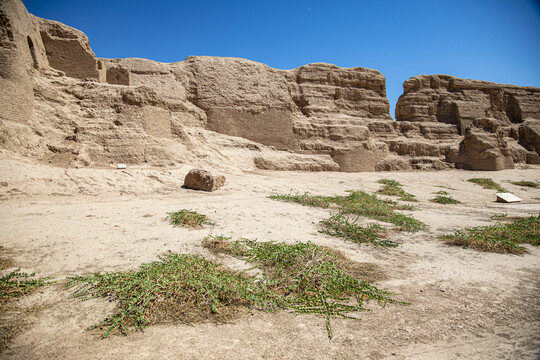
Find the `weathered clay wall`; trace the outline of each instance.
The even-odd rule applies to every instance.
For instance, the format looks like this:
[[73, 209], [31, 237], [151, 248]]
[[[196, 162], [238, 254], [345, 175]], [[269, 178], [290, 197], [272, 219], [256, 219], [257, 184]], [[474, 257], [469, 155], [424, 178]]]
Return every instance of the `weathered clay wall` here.
[[177, 73], [178, 76], [185, 76], [185, 81], [187, 100], [205, 111], [208, 129], [228, 135], [243, 137], [267, 145], [274, 146], [280, 149], [297, 149], [296, 140], [292, 130], [293, 124], [291, 115], [293, 104], [289, 94], [287, 82], [282, 74], [277, 70], [256, 62], [237, 58], [189, 57], [183, 63], [183, 74]]
[[32, 81], [37, 71], [48, 68], [44, 47], [41, 43], [36, 18], [29, 14], [23, 4], [17, 0], [3, 0], [0, 7], [0, 105], [2, 109], [0, 113], [0, 119], [24, 123], [30, 118], [33, 110], [33, 102]]
[[282, 71], [286, 76], [290, 84], [290, 93], [299, 110], [308, 117], [320, 114], [337, 113], [362, 118], [374, 118], [391, 120], [389, 113], [389, 105], [386, 95], [385, 77], [376, 70], [358, 67], [354, 68], [340, 68], [332, 64], [317, 63], [306, 65], [294, 70]]
[[540, 119], [540, 89], [532, 87], [522, 87], [498, 84], [483, 81], [462, 79], [446, 75], [421, 75], [407, 80], [404, 84], [404, 93], [398, 101], [396, 109], [396, 121], [425, 121], [455, 124], [462, 130], [475, 119], [482, 118], [494, 118], [506, 124], [520, 123], [529, 118]]
[[127, 69], [120, 67], [113, 67], [105, 69], [105, 81], [110, 84], [123, 85], [130, 85], [130, 77], [129, 72]]
[[297, 149], [297, 141], [293, 131], [293, 125], [290, 111], [279, 109], [271, 109], [263, 111], [259, 113], [253, 113], [243, 110], [239, 110], [232, 108], [224, 108], [212, 107], [207, 112], [208, 120], [207, 129], [229, 135], [241, 137], [284, 150], [290, 150]]
[[166, 64], [144, 59], [96, 59], [84, 34], [63, 24], [33, 17], [18, 0], [0, 1], [0, 86], [0, 147], [59, 164], [82, 165], [101, 165], [117, 162], [140, 164], [164, 165], [187, 161], [212, 161], [224, 166], [285, 170], [309, 170], [372, 171], [418, 169], [442, 169], [454, 167], [483, 170], [507, 169], [519, 163], [540, 164], [540, 89], [460, 79], [445, 75], [424, 75], [412, 78], [404, 83], [404, 93], [397, 104], [395, 121], [390, 117], [384, 76], [376, 70], [361, 68], [342, 68], [329, 64], [317, 63], [290, 70], [277, 70], [260, 63], [238, 58], [190, 57], [181, 62]]
[[533, 87], [521, 87], [474, 80], [461, 79], [446, 75], [422, 75], [407, 80], [404, 84], [404, 93], [400, 98], [396, 107], [396, 120], [405, 123], [409, 122], [427, 124], [448, 124], [456, 127], [457, 133], [463, 137], [458, 149], [449, 149], [445, 152], [446, 160], [459, 167], [478, 170], [497, 170], [514, 167], [514, 163], [539, 163], [538, 153], [540, 134], [539, 130], [540, 118], [540, 89]]
[[81, 79], [88, 78], [98, 80], [99, 76], [95, 55], [91, 49], [86, 35], [80, 31], [72, 28], [61, 23], [44, 19], [39, 19], [39, 27], [41, 36], [46, 52], [49, 64], [53, 68], [62, 71], [68, 76]]
[[190, 126], [201, 126], [223, 134], [242, 137], [281, 149], [333, 155], [340, 154], [339, 159], [346, 157], [348, 152], [357, 148], [364, 149], [372, 131], [379, 137], [396, 134], [388, 111], [389, 105], [385, 95], [385, 78], [378, 71], [364, 68], [342, 69], [330, 64], [311, 64], [294, 70], [277, 70], [260, 63], [238, 58], [189, 57], [185, 61], [171, 64], [163, 64], [141, 59], [101, 59], [107, 68], [121, 67], [129, 70], [131, 86], [147, 86], [155, 90], [164, 100], [171, 111]]

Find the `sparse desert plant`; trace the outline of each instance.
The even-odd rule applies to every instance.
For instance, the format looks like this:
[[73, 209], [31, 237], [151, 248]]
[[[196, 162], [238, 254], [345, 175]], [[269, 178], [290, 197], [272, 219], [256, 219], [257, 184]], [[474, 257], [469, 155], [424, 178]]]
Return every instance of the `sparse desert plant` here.
[[432, 193], [434, 194], [439, 195], [449, 195], [449, 193], [445, 191], [441, 191], [443, 190], [436, 192]]
[[492, 179], [488, 178], [471, 178], [473, 179], [469, 179], [466, 181], [471, 182], [480, 185], [484, 188], [487, 189], [491, 189], [495, 190], [499, 192], [506, 192], [506, 189], [505, 189], [501, 186], [493, 181]]
[[319, 232], [321, 232], [333, 236], [342, 238], [359, 244], [364, 243], [370, 243], [376, 246], [384, 246], [395, 247], [399, 245], [399, 244], [393, 241], [379, 238], [386, 236], [386, 229], [377, 224], [370, 224], [365, 227], [363, 227], [357, 224], [358, 217], [352, 221], [348, 216], [340, 212], [320, 222], [321, 225], [324, 229]]
[[402, 184], [395, 180], [391, 179], [384, 178], [378, 180], [377, 183], [387, 185], [391, 187], [401, 187], [402, 185]]
[[518, 254], [527, 252], [527, 249], [518, 244], [527, 243], [536, 246], [540, 245], [540, 216], [531, 216], [513, 221], [509, 223], [500, 223], [490, 226], [482, 226], [457, 230], [453, 234], [441, 236], [441, 239], [444, 239], [446, 243], [475, 249], [483, 251]]
[[[250, 263], [254, 263], [264, 271], [268, 288], [272, 291], [281, 294], [280, 302], [286, 307], [293, 309], [298, 313], [312, 313], [325, 315], [328, 334], [331, 339], [333, 335], [330, 319], [335, 316], [351, 319], [359, 320], [349, 315], [351, 313], [371, 310], [364, 308], [364, 303], [370, 300], [375, 300], [384, 307], [388, 303], [396, 303], [407, 304], [393, 299], [394, 294], [370, 285], [365, 281], [357, 280], [345, 272], [344, 259], [335, 253], [310, 243], [299, 243], [292, 245], [270, 242], [259, 242], [245, 239], [233, 243], [233, 255]], [[357, 303], [351, 303], [350, 299], [355, 299]]]
[[232, 249], [232, 245], [230, 241], [228, 241], [232, 238], [221, 235], [208, 235], [203, 239], [202, 243], [204, 247], [211, 251], [214, 255], [223, 254], [231, 254]]
[[490, 219], [495, 220], [507, 222], [507, 223], [513, 221], [519, 220], [523, 218], [524, 217], [509, 216], [505, 213], [497, 213], [491, 216], [490, 215]]
[[415, 196], [409, 193], [405, 192], [402, 188], [402, 184], [395, 180], [389, 179], [381, 179], [376, 182], [385, 185], [381, 189], [376, 192], [383, 195], [394, 196], [399, 197], [400, 200], [414, 202], [418, 201]]
[[401, 205], [394, 201], [381, 199], [376, 196], [360, 190], [349, 190], [347, 196], [312, 196], [307, 193], [303, 195], [273, 195], [268, 198], [284, 201], [296, 202], [312, 206], [327, 207], [332, 203], [338, 205], [339, 211], [345, 214], [354, 214], [391, 223], [396, 225], [409, 232], [414, 232], [426, 229], [427, 225], [409, 215], [405, 215], [397, 212], [394, 210], [414, 210], [414, 207], [407, 205]]
[[[407, 304], [393, 299], [394, 294], [377, 288], [364, 281], [353, 278], [344, 269], [351, 269], [351, 262], [330, 251], [310, 243], [290, 245], [270, 242], [260, 242], [244, 239], [230, 243], [229, 238], [222, 236], [208, 236], [203, 244], [211, 247], [214, 251], [229, 254], [253, 264], [264, 272], [262, 278], [230, 271], [197, 255], [169, 254], [152, 263], [141, 265], [139, 269], [126, 272], [96, 273], [91, 275], [71, 277], [65, 285], [73, 291], [73, 297], [83, 299], [102, 297], [118, 301], [116, 312], [99, 323], [92, 326], [87, 330], [99, 328], [104, 331], [100, 336], [105, 337], [116, 331], [125, 334], [134, 329], [143, 329], [152, 324], [173, 322], [228, 321], [247, 309], [256, 309], [267, 311], [289, 308], [298, 313], [312, 313], [325, 315], [329, 337], [333, 337], [330, 318], [335, 316], [359, 320], [348, 314], [363, 311], [371, 311], [363, 306], [367, 301], [374, 300], [385, 306], [389, 303]], [[356, 304], [351, 303], [350, 299], [356, 299]], [[217, 242], [228, 242], [217, 246]]]
[[427, 225], [409, 215], [402, 214], [395, 211], [402, 208], [397, 203], [381, 199], [376, 196], [363, 191], [349, 191], [349, 195], [342, 197], [336, 197], [335, 201], [339, 206], [341, 211], [344, 213], [354, 214], [394, 224], [400, 227], [405, 231], [414, 232], [427, 229]]
[[296, 202], [301, 204], [305, 206], [311, 206], [315, 207], [328, 208], [331, 200], [330, 198], [322, 196], [312, 195], [308, 192], [303, 193], [305, 194], [297, 194], [291, 195], [293, 194], [283, 195], [271, 195], [267, 197], [271, 199], [283, 201], [288, 202]]
[[436, 185], [436, 187], [442, 188], [450, 190], [456, 190], [453, 188], [441, 185]]
[[20, 271], [19, 267], [0, 278], [0, 308], [4, 306], [9, 299], [11, 299], [27, 295], [35, 291], [42, 286], [50, 282], [50, 278], [35, 278], [35, 273], [28, 274]]
[[491, 216], [490, 215], [490, 219], [495, 220], [507, 220], [508, 218], [508, 214], [504, 213], [497, 213]]
[[[0, 316], [3, 316], [9, 306], [8, 301], [29, 295], [45, 285], [52, 283], [51, 278], [36, 278], [34, 273], [29, 274], [22, 271], [18, 268], [0, 277]], [[19, 333], [26, 322], [24, 319], [25, 317], [10, 309], [13, 313], [9, 321], [3, 321], [0, 325], [0, 353], [4, 351], [8, 346], [9, 342]], [[12, 264], [11, 259], [0, 258], [0, 272]]]
[[86, 330], [100, 329], [105, 331], [100, 335], [107, 338], [114, 330], [124, 334], [135, 329], [143, 329], [152, 324], [176, 322], [187, 323], [207, 320], [228, 321], [240, 312], [250, 307], [259, 307], [265, 310], [270, 310], [276, 307], [271, 294], [267, 292], [265, 287], [254, 278], [235, 273], [197, 255], [167, 254], [158, 261], [141, 265], [139, 269], [125, 272], [96, 273], [91, 275], [71, 277], [65, 285], [74, 291], [72, 297], [83, 299], [102, 297], [116, 300], [118, 305], [114, 313], [101, 322], [92, 326]]
[[540, 188], [540, 183], [532, 181], [510, 181], [512, 184], [524, 187], [536, 188]]
[[167, 217], [170, 223], [175, 226], [190, 227], [201, 227], [204, 225], [213, 225], [215, 224], [209, 221], [206, 215], [200, 214], [195, 211], [184, 209], [174, 212], [168, 213]]
[[457, 204], [461, 203], [460, 201], [456, 200], [451, 197], [445, 196], [437, 196], [429, 201], [440, 204]]

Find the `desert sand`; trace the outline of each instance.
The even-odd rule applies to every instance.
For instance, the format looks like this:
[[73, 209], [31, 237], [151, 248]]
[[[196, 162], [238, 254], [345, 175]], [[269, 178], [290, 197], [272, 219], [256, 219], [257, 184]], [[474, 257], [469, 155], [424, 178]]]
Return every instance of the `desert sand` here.
[[[58, 282], [14, 303], [19, 312], [27, 310], [27, 324], [1, 356], [6, 359], [100, 359], [104, 358], [155, 359], [453, 359], [536, 359], [540, 354], [540, 249], [525, 244], [530, 252], [524, 255], [488, 253], [446, 245], [437, 237], [463, 227], [494, 224], [493, 215], [523, 216], [540, 213], [540, 190], [523, 188], [507, 182], [520, 180], [539, 181], [540, 167], [488, 172], [454, 170], [423, 172], [346, 173], [340, 172], [281, 172], [265, 171], [220, 173], [228, 178], [225, 186], [213, 193], [182, 189], [183, 179], [191, 167], [157, 168], [129, 167], [125, 170], [51, 167], [2, 150], [0, 154], [0, 240], [5, 255], [24, 271], [52, 277]], [[323, 316], [298, 315], [291, 311], [268, 313], [254, 311], [230, 323], [174, 324], [152, 326], [140, 331], [99, 340], [99, 333], [84, 331], [87, 327], [105, 318], [116, 305], [104, 299], [74, 300], [62, 285], [67, 276], [109, 271], [125, 271], [155, 260], [166, 252], [199, 254], [238, 269], [243, 268], [241, 262], [215, 257], [200, 245], [207, 234], [291, 243], [308, 241], [341, 250], [349, 259], [368, 264], [378, 271], [374, 285], [397, 293], [396, 298], [412, 305], [369, 306], [374, 311], [361, 314], [361, 321], [333, 319], [334, 339], [328, 339]], [[314, 208], [267, 199], [270, 194], [305, 192], [323, 195], [344, 194], [348, 188], [374, 192], [382, 186], [375, 181], [382, 178], [396, 179], [419, 200], [417, 211], [408, 212], [429, 225], [429, 230], [415, 233], [395, 232], [389, 238], [402, 244], [396, 248], [361, 246], [319, 233], [319, 221], [329, 217], [332, 209]], [[166, 221], [167, 212], [190, 208], [206, 215], [216, 224], [198, 229], [175, 228]], [[516, 204], [496, 204], [494, 192], [466, 181], [474, 177], [490, 177], [524, 200]], [[442, 205], [428, 202], [443, 185], [452, 197], [463, 202], [457, 205]]]

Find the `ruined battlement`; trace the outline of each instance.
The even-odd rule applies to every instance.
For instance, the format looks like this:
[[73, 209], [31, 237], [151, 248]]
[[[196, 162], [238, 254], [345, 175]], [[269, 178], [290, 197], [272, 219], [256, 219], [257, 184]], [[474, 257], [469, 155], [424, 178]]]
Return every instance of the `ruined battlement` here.
[[[117, 161], [163, 166], [188, 161], [214, 161], [223, 165], [242, 168], [361, 171], [462, 168], [484, 170], [512, 168], [517, 164], [540, 164], [540, 89], [461, 79], [446, 75], [421, 75], [407, 80], [396, 108], [396, 121], [392, 120], [386, 95], [386, 79], [379, 71], [360, 67], [344, 68], [322, 63], [309, 64], [292, 70], [278, 70], [257, 62], [238, 58], [190, 57], [181, 62], [161, 63], [144, 59], [110, 59], [96, 58], [84, 33], [58, 22], [39, 18], [29, 14], [19, 0], [6, 0], [1, 3], [0, 12], [2, 31], [0, 38], [0, 146], [25, 155], [67, 166], [98, 166]], [[251, 155], [235, 156], [242, 149]]]

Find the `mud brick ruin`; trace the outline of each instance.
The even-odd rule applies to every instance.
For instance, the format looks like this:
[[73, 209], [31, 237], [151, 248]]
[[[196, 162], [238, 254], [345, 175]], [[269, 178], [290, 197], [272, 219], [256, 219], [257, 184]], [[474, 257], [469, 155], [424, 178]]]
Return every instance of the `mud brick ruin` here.
[[0, 148], [60, 166], [106, 166], [112, 163], [145, 164], [152, 166], [167, 166], [183, 163], [203, 164], [244, 170], [375, 171], [460, 168], [478, 170], [501, 170], [529, 164], [540, 164], [540, 89], [461, 79], [446, 75], [420, 75], [407, 80], [396, 108], [395, 121], [390, 117], [384, 77], [379, 71], [363, 68], [344, 68], [322, 63], [309, 64], [292, 70], [278, 70], [256, 62], [237, 58], [189, 57], [182, 62], [162, 63], [138, 58], [118, 59], [96, 58], [84, 33], [55, 21], [38, 18], [30, 14], [19, 0], [4, 0], [0, 5]]

